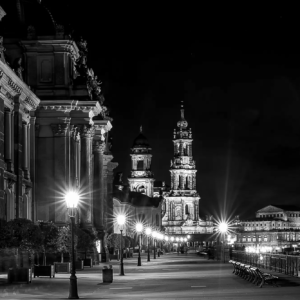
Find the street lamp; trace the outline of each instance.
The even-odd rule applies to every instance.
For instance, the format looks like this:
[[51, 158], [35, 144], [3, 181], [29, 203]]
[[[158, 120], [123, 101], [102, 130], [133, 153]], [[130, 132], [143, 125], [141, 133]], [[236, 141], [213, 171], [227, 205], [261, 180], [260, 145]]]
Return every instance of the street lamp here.
[[157, 238], [159, 241], [158, 246], [159, 244], [159, 248], [157, 252], [158, 256], [159, 257], [160, 257], [160, 253], [161, 243], [160, 242], [162, 238], [162, 234], [161, 233], [157, 233]]
[[157, 232], [155, 231], [153, 231], [152, 234], [154, 246], [154, 257], [152, 258], [156, 259], [156, 242]]
[[136, 226], [136, 231], [138, 234], [139, 248], [138, 261], [138, 265], [136, 266], [141, 266], [141, 252], [140, 254], [141, 250], [141, 232], [143, 231], [143, 227], [144, 227], [142, 223], [137, 223]]
[[147, 261], [150, 262], [150, 252], [149, 248], [150, 244], [150, 236], [152, 231], [150, 227], [147, 227], [145, 231], [146, 235], [147, 235], [147, 239], [148, 253]]
[[75, 219], [77, 206], [79, 201], [79, 196], [77, 192], [71, 191], [65, 195], [66, 205], [67, 203], [68, 212], [71, 222], [71, 253], [72, 257], [71, 262], [71, 274], [70, 278], [69, 295], [68, 299], [79, 299], [77, 287], [77, 278], [75, 274], [76, 274], [75, 258], [74, 243], [74, 235]]
[[117, 216], [117, 222], [120, 228], [121, 235], [120, 236], [120, 274], [118, 275], [122, 276], [125, 275], [124, 272], [123, 255], [122, 241], [122, 237], [123, 227], [126, 221], [126, 216], [122, 214]]
[[226, 222], [220, 222], [218, 225], [218, 230], [221, 234], [223, 253], [223, 262], [225, 262], [225, 235], [228, 231], [228, 223]]

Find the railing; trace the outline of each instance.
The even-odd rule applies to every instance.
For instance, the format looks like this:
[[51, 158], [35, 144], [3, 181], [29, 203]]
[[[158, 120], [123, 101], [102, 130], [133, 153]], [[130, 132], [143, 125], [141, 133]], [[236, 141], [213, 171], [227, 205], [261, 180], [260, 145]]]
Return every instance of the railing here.
[[286, 274], [292, 276], [300, 276], [300, 256], [285, 255], [268, 253], [249, 253], [241, 251], [235, 251], [233, 250], [230, 258], [233, 260], [261, 268], [267, 269]]

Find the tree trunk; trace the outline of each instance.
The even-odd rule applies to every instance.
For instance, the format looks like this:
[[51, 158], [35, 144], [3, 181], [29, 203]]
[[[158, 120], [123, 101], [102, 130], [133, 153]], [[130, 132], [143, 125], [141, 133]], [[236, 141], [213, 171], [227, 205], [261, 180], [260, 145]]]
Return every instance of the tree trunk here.
[[61, 263], [63, 263], [64, 262], [63, 253], [62, 251], [61, 253]]
[[16, 256], [15, 254], [16, 258], [16, 267], [19, 268], [19, 250], [17, 247], [16, 252]]

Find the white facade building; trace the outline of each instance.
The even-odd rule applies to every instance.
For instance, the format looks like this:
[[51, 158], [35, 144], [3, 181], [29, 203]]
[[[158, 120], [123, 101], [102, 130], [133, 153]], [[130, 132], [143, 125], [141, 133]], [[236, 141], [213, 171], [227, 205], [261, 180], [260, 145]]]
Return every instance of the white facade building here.
[[170, 170], [171, 176], [171, 187], [170, 191], [164, 195], [164, 199], [162, 207], [162, 224], [165, 229], [166, 233], [183, 235], [187, 234], [191, 235], [196, 234], [202, 234], [213, 233], [213, 223], [211, 217], [207, 217], [205, 221], [199, 217], [199, 201], [200, 197], [196, 189], [196, 166], [192, 154], [192, 131], [190, 127], [188, 130], [188, 124], [184, 117], [184, 109], [182, 104], [181, 111], [181, 118], [177, 124], [178, 130], [174, 129], [173, 144], [174, 142], [174, 157], [171, 161], [171, 166]]

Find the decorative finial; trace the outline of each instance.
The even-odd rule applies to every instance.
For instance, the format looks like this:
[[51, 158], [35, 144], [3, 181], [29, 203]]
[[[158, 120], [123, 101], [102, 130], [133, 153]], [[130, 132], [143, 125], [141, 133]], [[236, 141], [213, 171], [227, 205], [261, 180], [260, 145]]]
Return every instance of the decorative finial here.
[[184, 103], [182, 99], [181, 102], [181, 118], [179, 122], [177, 124], [178, 127], [182, 129], [182, 128], [186, 128], [188, 125], [188, 124], [184, 117]]
[[142, 133], [142, 126], [140, 126], [140, 133]]

